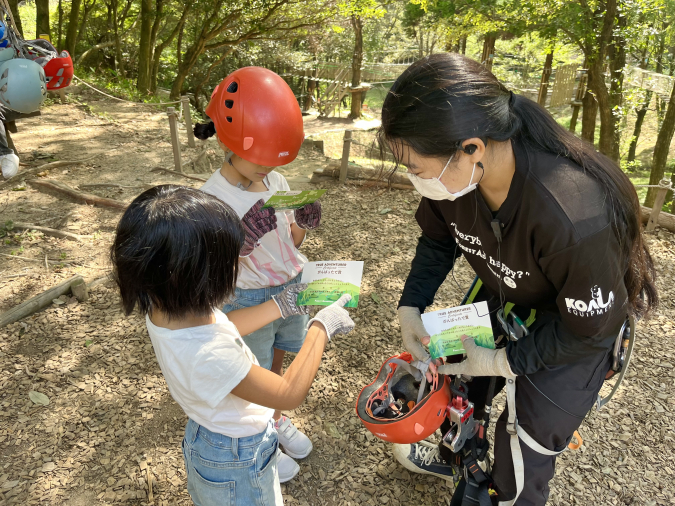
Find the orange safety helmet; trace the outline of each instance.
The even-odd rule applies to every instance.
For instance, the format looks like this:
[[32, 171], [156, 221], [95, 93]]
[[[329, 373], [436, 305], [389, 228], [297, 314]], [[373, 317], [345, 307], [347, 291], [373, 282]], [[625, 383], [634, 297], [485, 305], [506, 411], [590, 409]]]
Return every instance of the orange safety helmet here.
[[361, 391], [357, 400], [356, 408], [357, 414], [366, 428], [377, 437], [389, 442], [401, 444], [410, 444], [423, 440], [435, 432], [446, 418], [447, 408], [452, 398], [447, 377], [443, 375], [433, 374], [432, 382], [427, 384], [424, 374], [413, 366], [413, 357], [406, 352], [390, 358], [382, 365], [375, 380]]
[[302, 114], [298, 102], [288, 84], [277, 74], [267, 69], [259, 67], [245, 67], [235, 71], [228, 76], [215, 88], [205, 112], [214, 123], [217, 135], [222, 142], [239, 157], [256, 164], [269, 167], [281, 166], [291, 162], [296, 158], [304, 138]]

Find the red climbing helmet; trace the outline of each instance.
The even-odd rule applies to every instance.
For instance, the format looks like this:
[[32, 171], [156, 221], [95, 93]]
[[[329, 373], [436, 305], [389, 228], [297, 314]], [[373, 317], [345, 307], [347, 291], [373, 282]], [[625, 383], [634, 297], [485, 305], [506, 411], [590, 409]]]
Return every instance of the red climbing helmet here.
[[205, 111], [214, 123], [218, 138], [238, 156], [248, 161], [259, 165], [271, 167], [285, 165], [296, 158], [304, 138], [303, 122], [300, 108], [294, 94], [286, 82], [277, 74], [267, 69], [259, 67], [246, 67], [235, 71], [228, 76], [217, 86]]
[[73, 64], [70, 54], [65, 50], [57, 57], [53, 57], [43, 66], [45, 73], [47, 82], [46, 84], [48, 90], [52, 90], [64, 88], [70, 85], [74, 73]]
[[375, 380], [361, 391], [357, 400], [356, 411], [364, 426], [377, 437], [389, 442], [401, 444], [410, 444], [423, 440], [432, 434], [439, 428], [446, 417], [446, 411], [451, 398], [451, 394], [447, 377], [443, 375], [433, 374], [431, 383], [427, 383], [425, 375], [418, 367], [419, 363], [414, 361], [411, 355], [406, 352], [390, 358], [382, 365]]

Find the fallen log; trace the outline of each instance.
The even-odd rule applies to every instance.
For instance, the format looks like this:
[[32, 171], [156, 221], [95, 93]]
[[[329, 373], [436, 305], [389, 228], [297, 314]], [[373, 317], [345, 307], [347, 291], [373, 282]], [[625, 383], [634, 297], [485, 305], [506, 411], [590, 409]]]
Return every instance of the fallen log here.
[[[380, 170], [359, 167], [348, 167], [348, 178], [351, 179], [350, 183], [355, 183], [355, 180], [360, 180], [358, 185], [362, 186], [383, 187], [404, 190], [414, 190], [414, 187], [406, 176], [399, 174], [393, 174], [389, 180], [386, 176], [380, 177]], [[313, 172], [310, 183], [319, 183], [323, 181], [328, 181], [332, 179], [339, 179], [340, 167], [330, 163], [325, 169], [318, 169]]]
[[[172, 170], [161, 167], [156, 167], [152, 169], [151, 168], [151, 172], [164, 172], [189, 179], [205, 182], [207, 181], [207, 179], [182, 173]], [[186, 165], [190, 163], [189, 161]]]
[[122, 210], [126, 209], [127, 204], [119, 201], [77, 191], [65, 184], [61, 182], [53, 180], [32, 180], [28, 182], [37, 189], [49, 193], [53, 193], [59, 196], [65, 196], [73, 200], [78, 203], [113, 209]]
[[84, 238], [82, 236], [68, 232], [40, 226], [19, 222], [13, 222], [13, 228], [24, 230], [33, 230], [41, 232], [45, 235], [59, 238], [63, 238], [76, 241], [80, 241]]
[[0, 328], [17, 321], [51, 304], [52, 300], [68, 293], [71, 291], [71, 285], [76, 282], [80, 283], [84, 281], [81, 275], [76, 275], [38, 295], [18, 305], [6, 312], [0, 315]]
[[[663, 212], [660, 212], [658, 216], [658, 221], [657, 225], [671, 232], [675, 233], [675, 215]], [[651, 214], [652, 209], [641, 205], [641, 220], [643, 224], [647, 223]]]
[[[396, 172], [396, 173], [389, 175], [389, 173], [378, 169], [374, 169], [357, 166], [349, 166], [347, 172], [347, 177], [355, 179], [366, 179], [376, 181], [389, 182], [412, 187], [409, 178], [404, 174]], [[317, 169], [314, 173], [335, 178], [339, 178], [340, 166], [339, 162], [332, 162], [323, 169]]]

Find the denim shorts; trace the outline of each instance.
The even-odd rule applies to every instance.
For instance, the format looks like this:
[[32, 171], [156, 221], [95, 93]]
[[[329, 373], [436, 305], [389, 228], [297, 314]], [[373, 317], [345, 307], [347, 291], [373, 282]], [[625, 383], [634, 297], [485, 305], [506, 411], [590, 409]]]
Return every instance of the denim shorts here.
[[189, 419], [185, 431], [182, 448], [187, 475], [187, 486], [188, 492], [196, 506], [283, 506], [283, 502], [277, 468], [278, 435], [271, 420], [265, 431], [251, 437], [233, 438], [212, 432]]
[[[305, 339], [307, 322], [309, 322], [309, 315], [296, 315], [284, 319], [280, 318], [254, 332], [242, 337], [244, 341], [258, 360], [261, 367], [271, 369], [275, 349], [296, 353], [300, 351]], [[233, 310], [259, 305], [271, 299], [272, 295], [282, 292], [288, 285], [300, 283], [300, 275], [284, 284], [279, 286], [256, 289], [244, 289], [236, 288], [234, 298], [223, 307], [223, 312], [227, 313]]]

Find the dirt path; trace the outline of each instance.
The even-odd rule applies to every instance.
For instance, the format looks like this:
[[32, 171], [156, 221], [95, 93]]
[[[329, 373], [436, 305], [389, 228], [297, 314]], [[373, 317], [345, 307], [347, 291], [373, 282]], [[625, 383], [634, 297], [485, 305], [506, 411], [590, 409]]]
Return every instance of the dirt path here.
[[[0, 330], [0, 504], [39, 504], [85, 506], [101, 504], [149, 505], [147, 479], [152, 479], [153, 505], [189, 505], [180, 446], [185, 417], [168, 393], [140, 316], [123, 317], [113, 286], [104, 282], [92, 288], [89, 302], [66, 301]], [[402, 349], [394, 310], [413, 256], [419, 230], [412, 216], [419, 200], [412, 192], [367, 190], [330, 184], [323, 200], [325, 221], [302, 247], [310, 259], [366, 260], [361, 306], [354, 313], [357, 331], [330, 344], [306, 403], [288, 415], [313, 439], [315, 451], [301, 463], [301, 475], [283, 487], [287, 505], [448, 505], [452, 485], [435, 478], [409, 474], [393, 461], [390, 447], [365, 431], [353, 412], [356, 396], [386, 358]], [[549, 504], [641, 505], [674, 504], [675, 442], [675, 357], [671, 347], [675, 336], [673, 296], [675, 236], [661, 232], [649, 239], [659, 268], [663, 304], [653, 319], [640, 325], [635, 362], [627, 383], [608, 410], [590, 413], [581, 430], [585, 443], [580, 451], [561, 455]], [[52, 170], [48, 177], [76, 187], [88, 184], [120, 184], [122, 188], [94, 188], [89, 192], [128, 202], [147, 185], [172, 182], [197, 186], [201, 183], [150, 171], [154, 166], [173, 166], [166, 116], [146, 107], [87, 99], [88, 105], [54, 105], [46, 108], [42, 117], [23, 121], [15, 140], [24, 161], [51, 153], [61, 159], [80, 159], [99, 152], [100, 156], [85, 165]], [[24, 191], [0, 191], [0, 226], [10, 220], [40, 224], [89, 236], [81, 243], [10, 231], [0, 243], [0, 312], [78, 272], [88, 280], [101, 278], [108, 270], [107, 251], [119, 213], [70, 203], [25, 187]], [[435, 308], [457, 304], [473, 276], [463, 259], [452, 278], [440, 288]], [[320, 154], [305, 149], [286, 175], [300, 178], [326, 163]], [[33, 405], [27, 393], [37, 390], [50, 398], [49, 406]], [[300, 189], [310, 186], [298, 181], [290, 186]], [[214, 170], [219, 158], [214, 149], [212, 159]], [[186, 160], [197, 153], [184, 148]], [[54, 263], [45, 267], [45, 256]]]

